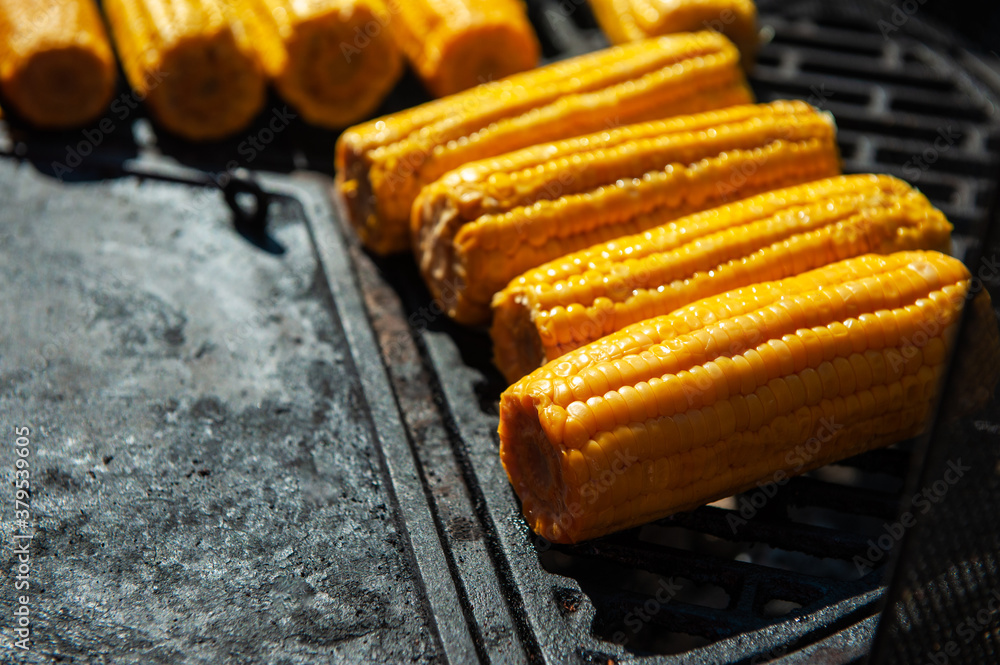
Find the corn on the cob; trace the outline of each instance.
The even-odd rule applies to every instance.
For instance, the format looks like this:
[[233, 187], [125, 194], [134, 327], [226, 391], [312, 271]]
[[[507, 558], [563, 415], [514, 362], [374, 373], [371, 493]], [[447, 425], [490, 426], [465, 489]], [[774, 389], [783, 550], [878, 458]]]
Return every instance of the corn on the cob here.
[[402, 72], [403, 59], [392, 35], [392, 16], [381, 0], [241, 0], [243, 11], [240, 12], [265, 71], [279, 93], [311, 123], [332, 128], [344, 127], [360, 120], [374, 111], [391, 89]]
[[116, 75], [114, 55], [94, 0], [0, 0], [0, 88], [13, 110], [38, 127], [57, 129], [82, 125], [96, 118], [107, 108], [115, 89]]
[[394, 115], [374, 120], [343, 132], [336, 149], [337, 187], [351, 221], [366, 246], [381, 255], [410, 248], [409, 222], [412, 205], [420, 189], [445, 173], [472, 161], [545, 142], [607, 129], [617, 125], [746, 103], [752, 99], [737, 61], [738, 52], [728, 39], [710, 31], [659, 38], [585, 55], [517, 75]]
[[640, 234], [622, 238], [562, 257], [519, 276], [494, 298], [493, 337], [496, 363], [511, 383], [543, 363], [633, 323], [671, 312], [695, 300], [757, 282], [776, 280], [854, 256], [870, 253], [886, 254], [906, 250], [949, 250], [951, 226], [923, 195], [891, 176], [854, 175], [833, 178], [770, 192], [673, 221]]
[[611, 43], [618, 44], [671, 33], [707, 29], [713, 29], [727, 35], [739, 47], [745, 65], [749, 68], [755, 60], [758, 43], [757, 14], [753, 0], [590, 0], [591, 7], [599, 24]]
[[389, 4], [397, 19], [394, 28], [400, 44], [420, 78], [433, 95], [440, 97], [453, 94], [485, 82], [499, 79], [536, 67], [539, 59], [540, 47], [521, 0], [394, 0]]
[[573, 251], [656, 226], [683, 215], [718, 205], [724, 201], [840, 173], [834, 126], [829, 117], [803, 102], [777, 102], [765, 105], [748, 105], [635, 125], [552, 144], [541, 145], [467, 165], [423, 189], [414, 206], [414, 244], [421, 270], [434, 296], [443, 301], [450, 316], [465, 324], [487, 323], [491, 298], [520, 273]]
[[[574, 542], [637, 525], [748, 489], [778, 473], [792, 475], [918, 434], [926, 423], [969, 284], [969, 273], [959, 261], [933, 251], [857, 257], [792, 278], [743, 288], [697, 302], [674, 313], [636, 324], [555, 360], [512, 386], [502, 395], [499, 432], [501, 458], [533, 530], [553, 542]], [[992, 390], [997, 376], [979, 377]], [[996, 347], [984, 351], [995, 357]]]
[[191, 140], [205, 140], [221, 138], [245, 127], [263, 106], [266, 81], [243, 24], [237, 16], [237, 7], [218, 0], [104, 0], [103, 4], [126, 76], [137, 95], [144, 98], [155, 118], [167, 129]]

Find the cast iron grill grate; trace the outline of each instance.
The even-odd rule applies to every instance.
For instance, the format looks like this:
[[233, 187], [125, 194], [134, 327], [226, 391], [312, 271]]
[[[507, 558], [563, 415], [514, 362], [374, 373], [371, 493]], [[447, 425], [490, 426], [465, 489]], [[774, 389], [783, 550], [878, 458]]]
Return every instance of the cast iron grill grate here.
[[[887, 548], [879, 544], [898, 509], [913, 446], [905, 444], [874, 452], [641, 528], [571, 547], [551, 546], [530, 534], [497, 457], [497, 398], [505, 386], [490, 365], [487, 335], [451, 325], [432, 304], [411, 261], [374, 261], [353, 245], [354, 269], [394, 392], [381, 398], [399, 406], [436, 529], [480, 658], [492, 662], [543, 662], [760, 663], [797, 651], [787, 662], [819, 662], [809, 645], [824, 644], [826, 662], [851, 662], [864, 657], [884, 589]], [[836, 115], [845, 171], [895, 174], [918, 186], [955, 223], [955, 250], [964, 257], [992, 194], [992, 173], [1000, 148], [995, 96], [974, 73], [976, 64], [945, 47], [947, 40], [914, 17], [886, 37], [877, 22], [890, 16], [876, 4], [806, 2], [778, 8], [761, 1], [762, 23], [774, 35], [762, 49], [752, 81], [759, 100], [802, 98]], [[276, 101], [244, 135], [202, 148], [157, 133], [139, 109], [114, 123], [66, 179], [79, 180], [128, 173], [170, 178], [177, 163], [220, 174], [238, 168], [286, 172], [300, 167], [330, 173], [334, 136], [292, 121], [279, 143], [248, 156], [244, 146], [284, 105]], [[548, 58], [572, 55], [604, 45], [584, 0], [537, 0], [528, 4]], [[0, 133], [0, 152], [27, 159], [48, 173], [93, 134], [36, 135], [16, 126]], [[413, 77], [405, 79], [382, 110], [386, 112], [424, 100]]]
[[[376, 267], [399, 295], [422, 355], [469, 492], [496, 560], [500, 588], [516, 611], [519, 631], [529, 654], [549, 662], [595, 662], [734, 663], [765, 662], [822, 641], [834, 654], [829, 662], [850, 662], [864, 657], [884, 591], [884, 567], [895, 539], [886, 530], [896, 517], [911, 456], [911, 442], [873, 452], [634, 530], [572, 546], [553, 546], [532, 536], [520, 516], [517, 503], [497, 459], [496, 399], [504, 385], [489, 365], [489, 341], [483, 333], [459, 329], [438, 317], [412, 266], [386, 261]], [[773, 15], [762, 2], [762, 23], [774, 35], [762, 49], [751, 81], [760, 101], [792, 97], [806, 100], [836, 115], [845, 172], [885, 172], [901, 177], [919, 187], [955, 223], [955, 253], [962, 258], [987, 210], [998, 146], [995, 98], [942, 48], [894, 32], [886, 39], [878, 29], [878, 15], [834, 15], [811, 8], [804, 15], [792, 8]], [[549, 56], [587, 51], [600, 43], [590, 14], [580, 3], [534, 3], [532, 15]], [[399, 385], [401, 371], [394, 367], [399, 344], [395, 339], [386, 351], [390, 374]], [[426, 442], [423, 431], [411, 431], [419, 458]], [[794, 657], [810, 663], [808, 650]], [[913, 18], [912, 31], [926, 30]]]

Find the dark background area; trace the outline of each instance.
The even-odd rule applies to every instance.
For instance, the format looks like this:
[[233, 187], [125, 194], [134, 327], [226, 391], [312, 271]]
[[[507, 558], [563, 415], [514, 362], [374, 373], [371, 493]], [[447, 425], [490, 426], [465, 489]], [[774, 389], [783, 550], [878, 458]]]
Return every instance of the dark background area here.
[[[1000, 3], [978, 0], [925, 0], [919, 10], [960, 32], [975, 45], [986, 51], [1000, 51]], [[894, 4], [901, 7], [902, 1], [887, 4]], [[909, 0], [918, 4], [921, 0]]]

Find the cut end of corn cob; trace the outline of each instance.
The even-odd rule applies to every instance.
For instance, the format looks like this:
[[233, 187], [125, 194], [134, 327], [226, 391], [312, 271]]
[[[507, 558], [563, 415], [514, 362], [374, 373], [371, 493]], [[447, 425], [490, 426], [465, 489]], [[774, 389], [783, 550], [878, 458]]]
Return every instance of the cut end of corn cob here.
[[671, 312], [698, 299], [754, 283], [781, 279], [840, 260], [869, 253], [887, 254], [907, 250], [950, 250], [951, 223], [923, 195], [895, 177], [879, 175], [847, 175], [769, 192], [684, 217], [643, 232], [563, 256], [517, 277], [494, 298], [492, 334], [496, 364], [511, 383], [546, 362], [633, 323]]
[[591, 0], [591, 4], [598, 22], [612, 43], [621, 43], [653, 36], [693, 30], [710, 29], [723, 33], [735, 43], [742, 54], [744, 66], [750, 69], [754, 62], [759, 43], [756, 6], [752, 0]]
[[658, 38], [581, 56], [476, 87], [468, 91], [349, 129], [341, 136], [336, 150], [337, 190], [365, 246], [382, 255], [410, 248], [410, 215], [419, 190], [451, 170], [480, 159], [539, 144], [653, 118], [697, 112], [751, 101], [751, 95], [738, 65], [738, 52], [729, 40], [711, 31]]
[[462, 324], [484, 324], [489, 321], [491, 299], [520, 273], [574, 251], [658, 225], [690, 213], [759, 192], [836, 174], [841, 170], [832, 119], [806, 103], [781, 101], [763, 105], [741, 105], [704, 113], [632, 125], [551, 144], [544, 144], [466, 165], [423, 189], [413, 209], [414, 244], [421, 270], [435, 298], [451, 292], [447, 313]]
[[449, 0], [445, 2], [422, 0], [406, 0], [395, 5], [397, 17], [395, 28], [400, 42], [418, 75], [433, 95], [440, 97], [451, 95], [483, 83], [499, 79], [537, 67], [540, 47], [521, 0]]
[[115, 61], [103, 24], [93, 0], [78, 0], [29, 2], [0, 0], [0, 85], [12, 108], [29, 122], [43, 129], [60, 129], [76, 127], [96, 119], [108, 108], [116, 85]]
[[500, 23], [477, 26], [461, 31], [446, 42], [440, 52], [440, 61], [448, 65], [437, 67], [434, 74], [426, 78], [426, 84], [434, 96], [445, 97], [491, 81], [495, 81], [536, 67], [539, 59], [540, 48], [529, 23], [524, 19], [523, 23]]
[[[534, 531], [555, 543], [575, 542], [635, 526], [748, 489], [778, 473], [793, 475], [919, 434], [932, 408], [969, 285], [969, 273], [960, 261], [936, 252], [902, 252], [853, 258], [783, 280], [746, 287], [698, 301], [671, 314], [644, 321], [581, 348], [523, 378], [502, 394], [499, 432], [501, 459]], [[996, 376], [977, 378], [995, 385]]]
[[640, 27], [635, 16], [631, 0], [590, 0], [590, 6], [598, 24], [610, 43], [619, 44], [640, 40], [650, 37]]
[[132, 87], [143, 96], [155, 119], [170, 131], [191, 140], [214, 140], [230, 135], [247, 126], [263, 106], [266, 86], [264, 73], [250, 45], [249, 37], [233, 6], [221, 4], [216, 0], [105, 0], [104, 5], [124, 69]]
[[254, 40], [254, 46], [269, 77], [282, 97], [295, 107], [309, 123], [332, 128], [341, 128], [356, 122], [371, 114], [388, 94], [402, 73], [403, 59], [392, 35], [392, 17], [381, 0], [352, 0], [348, 2], [303, 4], [288, 0], [251, 0], [252, 11], [244, 12], [243, 17]]

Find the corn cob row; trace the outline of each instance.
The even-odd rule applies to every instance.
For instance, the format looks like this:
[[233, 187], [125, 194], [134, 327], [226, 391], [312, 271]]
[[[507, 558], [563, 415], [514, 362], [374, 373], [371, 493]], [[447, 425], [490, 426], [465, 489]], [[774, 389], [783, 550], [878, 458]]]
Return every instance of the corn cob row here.
[[714, 206], [724, 201], [839, 173], [839, 158], [831, 118], [803, 102], [777, 102], [766, 105], [745, 105], [700, 114], [641, 124], [552, 144], [541, 145], [462, 167], [424, 189], [414, 206], [414, 243], [420, 268], [434, 296], [442, 300], [449, 315], [466, 325], [488, 323], [492, 297], [522, 272], [573, 251], [656, 226], [686, 214]]
[[[792, 475], [918, 434], [927, 420], [969, 285], [969, 273], [959, 261], [935, 252], [903, 252], [887, 256], [865, 255], [780, 281], [761, 284], [701, 300], [674, 313], [635, 324], [554, 361], [513, 385], [502, 395], [499, 433], [502, 461], [534, 531], [554, 542], [576, 542], [640, 524], [749, 489], [777, 472]], [[805, 459], [794, 451], [811, 440], [817, 442]], [[997, 376], [978, 377], [992, 392]], [[977, 350], [995, 358], [996, 347]]]
[[410, 248], [410, 211], [421, 188], [453, 169], [479, 159], [550, 141], [602, 130], [621, 124], [750, 102], [750, 93], [737, 63], [738, 52], [726, 38], [710, 31], [659, 38], [585, 55], [517, 75], [349, 129], [339, 139], [336, 153], [337, 189], [351, 221], [366, 247], [382, 255]]
[[390, 6], [398, 18], [395, 29], [401, 46], [424, 84], [437, 97], [453, 94], [488, 81], [492, 81], [537, 67], [540, 47], [521, 0], [395, 0]]
[[497, 365], [511, 383], [545, 362], [633, 323], [671, 312], [695, 300], [757, 282], [773, 281], [854, 256], [921, 249], [949, 251], [951, 226], [923, 195], [891, 176], [854, 175], [838, 177], [766, 193], [679, 219], [648, 231], [564, 256], [519, 276], [494, 298], [492, 334]]
[[737, 45], [743, 57], [744, 65], [750, 68], [755, 59], [758, 45], [757, 12], [753, 0], [589, 0], [595, 17], [611, 43], [619, 44], [672, 33], [708, 29], [716, 30], [725, 34]]
[[191, 140], [217, 139], [243, 129], [261, 109], [264, 101], [266, 82], [242, 20], [238, 16], [239, 6], [218, 0], [104, 0], [103, 4], [126, 76], [136, 93], [144, 98], [155, 118], [168, 130]]
[[41, 128], [53, 129], [68, 128], [85, 124], [101, 115], [110, 103], [116, 84], [115, 60], [110, 44], [94, 0], [0, 0], [0, 88], [12, 108], [27, 120]]
[[391, 33], [392, 17], [382, 0], [241, 0], [232, 4], [238, 7], [264, 71], [280, 94], [311, 123], [332, 128], [345, 127], [371, 114], [387, 95], [402, 73], [402, 56]]

